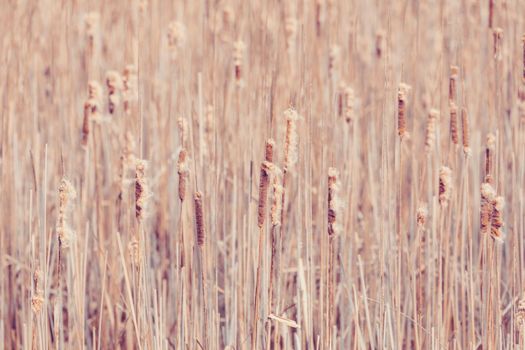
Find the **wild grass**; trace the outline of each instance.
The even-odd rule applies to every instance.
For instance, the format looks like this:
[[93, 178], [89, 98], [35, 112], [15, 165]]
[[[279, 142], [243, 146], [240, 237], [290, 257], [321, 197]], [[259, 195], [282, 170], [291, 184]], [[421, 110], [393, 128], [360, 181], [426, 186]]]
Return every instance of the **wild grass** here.
[[104, 1], [5, 0], [0, 8], [0, 184], [0, 349], [525, 349], [525, 2], [517, 0], [409, 1], [322, 0], [214, 1], [121, 0]]

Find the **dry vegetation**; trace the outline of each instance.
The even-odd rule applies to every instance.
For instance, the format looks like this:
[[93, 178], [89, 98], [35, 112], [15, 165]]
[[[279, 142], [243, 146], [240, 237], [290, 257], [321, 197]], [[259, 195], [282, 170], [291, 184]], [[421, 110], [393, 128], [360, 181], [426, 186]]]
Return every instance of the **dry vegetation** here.
[[525, 197], [525, 3], [519, 0], [397, 1], [340, 0], [108, 1], [3, 0], [0, 10], [0, 163], [2, 198], [0, 205], [0, 349], [525, 349]]

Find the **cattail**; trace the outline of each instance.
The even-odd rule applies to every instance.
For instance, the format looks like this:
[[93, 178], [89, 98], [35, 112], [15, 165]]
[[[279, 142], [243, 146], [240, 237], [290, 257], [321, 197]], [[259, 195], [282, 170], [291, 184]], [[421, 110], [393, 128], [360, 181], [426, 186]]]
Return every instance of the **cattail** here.
[[41, 273], [40, 269], [38, 267], [34, 272], [33, 277], [34, 287], [34, 291], [33, 296], [31, 300], [31, 305], [33, 313], [36, 314], [40, 312], [44, 303], [43, 291], [40, 285]]
[[172, 59], [175, 59], [179, 50], [184, 47], [186, 40], [186, 29], [183, 23], [176, 21], [169, 23], [167, 36], [168, 42], [168, 46], [170, 54]]
[[99, 83], [95, 81], [91, 81], [88, 85], [88, 98], [84, 104], [84, 113], [82, 131], [82, 144], [87, 145], [89, 133], [90, 133], [90, 125], [91, 119], [98, 119], [99, 117], [100, 108], [102, 95], [102, 89]]
[[270, 181], [270, 175], [272, 171], [273, 164], [267, 161], [263, 161], [261, 165], [260, 176], [259, 190], [258, 207], [258, 225], [261, 229], [263, 226], [266, 213], [267, 197], [268, 189]]
[[461, 112], [462, 126], [462, 141], [464, 152], [466, 155], [470, 154], [470, 149], [469, 144], [470, 146], [469, 131], [469, 127], [467, 110], [463, 107]]
[[492, 183], [492, 170], [494, 153], [495, 145], [495, 136], [491, 133], [490, 132], [487, 136], [486, 146], [485, 165], [485, 181], [491, 183]]
[[205, 228], [205, 224], [203, 215], [203, 211], [202, 196], [201, 192], [196, 191], [194, 195], [195, 211], [196, 234], [197, 238], [197, 243], [199, 246], [203, 246], [205, 241], [206, 232]]
[[435, 139], [435, 128], [436, 120], [438, 119], [439, 115], [439, 111], [435, 109], [431, 109], [429, 112], [425, 138], [425, 149], [427, 153], [431, 153], [434, 147]]
[[147, 202], [148, 193], [148, 189], [146, 180], [145, 176], [146, 162], [141, 159], [136, 159], [135, 166], [135, 215], [138, 221], [142, 221], [144, 217], [144, 212]]
[[453, 185], [452, 182], [452, 172], [450, 168], [445, 166], [442, 166], [439, 171], [439, 202], [442, 207], [446, 207], [450, 199]]
[[186, 119], [181, 117], [179, 119], [178, 117], [177, 123], [179, 131], [179, 135], [181, 139], [181, 143], [184, 147], [186, 141], [188, 137], [188, 123]]
[[85, 15], [84, 22], [84, 32], [86, 37], [87, 45], [90, 51], [93, 52], [93, 51], [98, 33], [99, 28], [100, 16], [97, 12], [91, 12]]
[[494, 0], [489, 0], [489, 5], [488, 22], [488, 26], [489, 28], [493, 28], [494, 9]]
[[340, 204], [338, 196], [339, 188], [339, 184], [338, 179], [339, 175], [338, 170], [332, 167], [328, 169], [328, 232], [330, 236], [331, 236], [338, 232], [341, 226], [339, 221], [337, 219], [337, 215], [339, 214]]
[[71, 183], [67, 179], [63, 178], [61, 181], [59, 188], [59, 206], [57, 222], [56, 230], [57, 232], [59, 242], [62, 247], [67, 247], [69, 242], [72, 231], [69, 226], [67, 221], [67, 217], [71, 203], [76, 197], [76, 191]]
[[335, 75], [339, 66], [340, 62], [340, 47], [337, 45], [332, 45], [334, 46], [330, 47], [329, 54], [329, 67], [328, 65], [329, 72], [329, 76], [333, 78]]
[[346, 85], [342, 80], [339, 85], [338, 91], [337, 110], [338, 116], [340, 117], [343, 115], [345, 96]]
[[424, 204], [417, 209], [416, 214], [416, 219], [417, 225], [419, 229], [424, 229], [427, 220], [428, 214], [428, 209], [426, 205]]
[[457, 111], [457, 107], [455, 103], [456, 102], [451, 102], [450, 105], [450, 132], [452, 141], [456, 146], [458, 143], [458, 132]]
[[451, 73], [449, 83], [449, 101], [451, 101], [455, 102], [457, 99], [457, 84], [459, 69], [459, 67], [455, 66], [451, 66], [450, 69]]
[[515, 314], [516, 323], [519, 329], [523, 331], [525, 330], [524, 328], [525, 324], [525, 293], [523, 293], [521, 298], [519, 299], [517, 307]]
[[525, 33], [522, 37], [522, 63], [523, 65], [522, 70], [523, 68], [522, 75], [522, 80], [524, 84], [525, 82]]
[[490, 228], [492, 216], [493, 206], [494, 200], [496, 196], [495, 190], [493, 188], [490, 183], [483, 183], [481, 186], [481, 193], [480, 216], [480, 223], [481, 233], [484, 234], [490, 232]]
[[271, 211], [271, 218], [272, 226], [278, 226], [281, 224], [280, 219], [280, 215], [282, 207], [282, 198], [284, 189], [282, 185], [278, 182], [278, 178], [274, 175], [272, 187], [273, 191]]
[[284, 169], [286, 171], [297, 162], [298, 155], [297, 152], [298, 137], [297, 132], [297, 120], [300, 118], [296, 110], [291, 107], [284, 112], [286, 120], [286, 127], [285, 146]]
[[244, 53], [246, 49], [246, 46], [242, 40], [237, 40], [233, 45], [233, 59], [235, 72], [235, 76], [238, 86], [242, 83], [243, 74], [242, 73], [242, 64], [244, 57]]
[[376, 32], [375, 41], [375, 48], [376, 56], [379, 60], [381, 58], [384, 50], [384, 43], [385, 33], [383, 30], [379, 30]]
[[124, 111], [126, 114], [130, 114], [130, 106], [131, 102], [137, 99], [138, 90], [137, 85], [137, 68], [133, 65], [127, 65], [124, 69], [122, 75], [122, 96]]
[[504, 224], [502, 217], [502, 212], [504, 208], [504, 204], [505, 204], [503, 196], [497, 196], [494, 200], [493, 204], [493, 208], [491, 218], [491, 236], [494, 240], [502, 242], [503, 240], [503, 234], [501, 229]]
[[296, 18], [289, 16], [285, 19], [285, 23], [284, 30], [285, 28], [286, 46], [287, 49], [290, 53], [294, 51], [293, 50], [295, 44], [297, 32], [297, 22]]
[[120, 100], [118, 94], [118, 90], [122, 88], [122, 81], [121, 77], [119, 73], [115, 71], [108, 71], [106, 75], [106, 84], [108, 88], [108, 110], [110, 114], [114, 114], [115, 108], [119, 106]]
[[345, 109], [345, 119], [347, 123], [350, 123], [354, 118], [355, 98], [353, 89], [349, 86], [346, 86], [345, 91], [344, 89]]
[[315, 12], [316, 32], [318, 38], [321, 34], [321, 30], [323, 19], [323, 6], [324, 0], [316, 0]]
[[265, 146], [265, 160], [268, 162], [273, 162], [273, 149], [275, 145], [275, 141], [272, 139], [270, 138], [266, 141]]
[[494, 50], [494, 58], [497, 60], [501, 60], [502, 58], [501, 45], [501, 41], [503, 33], [503, 30], [500, 28], [495, 28], [493, 31], [493, 36], [494, 44], [493, 42]]
[[178, 191], [179, 198], [181, 202], [183, 202], [185, 198], [186, 185], [186, 181], [188, 173], [188, 167], [186, 161], [186, 149], [182, 148], [179, 153], [178, 158], [177, 167], [177, 171], [179, 176]]
[[404, 83], [400, 83], [398, 89], [398, 134], [402, 140], [406, 133], [406, 112], [407, 94], [409, 89], [410, 89], [409, 85]]

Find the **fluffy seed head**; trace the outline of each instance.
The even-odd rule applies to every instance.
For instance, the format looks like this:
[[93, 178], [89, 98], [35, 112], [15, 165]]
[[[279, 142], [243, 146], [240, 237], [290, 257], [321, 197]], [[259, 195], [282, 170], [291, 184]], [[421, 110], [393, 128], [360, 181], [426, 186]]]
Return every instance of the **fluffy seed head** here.
[[410, 86], [404, 83], [400, 83], [398, 89], [398, 134], [402, 139], [406, 132], [406, 110], [407, 96]]
[[439, 115], [439, 111], [435, 109], [431, 109], [429, 112], [425, 138], [425, 149], [427, 153], [431, 153], [434, 148], [435, 140], [435, 132], [436, 134], [435, 128], [436, 120], [438, 119]]
[[453, 185], [452, 182], [452, 172], [450, 168], [446, 166], [441, 166], [439, 173], [439, 202], [442, 207], [446, 207], [450, 199]]
[[179, 176], [178, 191], [179, 198], [182, 203], [185, 200], [186, 184], [187, 177], [189, 170], [186, 159], [186, 149], [182, 148], [179, 153], [178, 158], [177, 167], [177, 171]]
[[270, 138], [266, 140], [265, 147], [265, 160], [268, 162], [272, 162], [273, 160], [273, 150], [275, 145], [275, 141], [272, 139]]
[[285, 155], [284, 166], [285, 170], [294, 165], [297, 161], [298, 156], [297, 151], [298, 140], [297, 127], [297, 120], [300, 118], [296, 110], [291, 107], [284, 112], [286, 120], [286, 125], [285, 148]]
[[141, 159], [136, 159], [135, 162], [135, 215], [138, 221], [142, 221], [144, 217], [144, 212], [146, 207], [147, 201], [148, 196], [149, 196], [147, 184], [145, 176], [146, 162]]
[[273, 192], [272, 201], [271, 214], [271, 218], [272, 226], [278, 226], [281, 224], [280, 217], [282, 206], [282, 198], [284, 190], [283, 186], [279, 182], [277, 176], [274, 176], [272, 186]]
[[523, 332], [525, 331], [525, 293], [523, 293], [521, 298], [519, 299], [516, 310], [515, 315], [516, 323], [518, 328]]
[[422, 204], [417, 210], [416, 215], [416, 219], [417, 225], [419, 229], [424, 229], [428, 215], [428, 209], [426, 204]]
[[341, 203], [338, 197], [339, 187], [338, 176], [339, 178], [339, 173], [336, 168], [330, 167], [328, 170], [328, 232], [329, 236], [339, 233], [341, 229], [341, 222], [337, 218], [341, 207]]

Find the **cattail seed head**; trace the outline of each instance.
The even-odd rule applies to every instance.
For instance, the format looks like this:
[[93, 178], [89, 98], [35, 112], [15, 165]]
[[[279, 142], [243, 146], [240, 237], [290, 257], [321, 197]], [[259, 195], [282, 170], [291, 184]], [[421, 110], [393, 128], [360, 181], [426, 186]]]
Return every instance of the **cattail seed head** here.
[[495, 28], [493, 31], [493, 38], [494, 44], [493, 42], [494, 50], [494, 57], [497, 61], [502, 59], [502, 47], [501, 43], [503, 34], [503, 30], [500, 28]]
[[329, 66], [328, 64], [329, 76], [332, 78], [334, 78], [340, 64], [340, 49], [338, 45], [332, 45], [334, 46], [330, 47], [329, 54]]
[[338, 97], [337, 106], [338, 116], [342, 116], [344, 107], [345, 95], [346, 85], [342, 80], [339, 85], [338, 92]]
[[284, 25], [286, 40], [286, 47], [289, 52], [293, 52], [293, 49], [295, 44], [297, 33], [297, 19], [291, 16], [287, 16], [285, 20], [285, 27]]
[[273, 162], [273, 150], [275, 145], [275, 141], [272, 139], [270, 138], [266, 140], [265, 147], [265, 160], [268, 162]]
[[34, 314], [38, 314], [41, 310], [43, 306], [44, 302], [43, 291], [40, 286], [41, 274], [40, 268], [36, 268], [33, 275], [34, 289], [33, 296], [31, 300], [31, 307]]
[[483, 183], [481, 186], [481, 193], [480, 216], [480, 226], [482, 234], [487, 234], [490, 230], [493, 207], [494, 200], [496, 196], [495, 190], [493, 188], [490, 183]]
[[196, 233], [197, 243], [199, 246], [203, 246], [205, 242], [206, 231], [204, 219], [203, 212], [202, 193], [197, 191], [194, 195], [195, 213]]
[[490, 132], [487, 136], [485, 158], [485, 181], [491, 183], [492, 181], [492, 175], [493, 161], [495, 146], [495, 136], [491, 133]]
[[68, 224], [67, 218], [69, 211], [71, 203], [76, 197], [76, 191], [71, 183], [67, 179], [63, 178], [59, 186], [59, 206], [56, 229], [58, 237], [59, 242], [62, 247], [67, 247], [69, 243], [70, 237], [73, 233]]
[[504, 225], [502, 214], [504, 207], [505, 202], [503, 196], [497, 196], [494, 200], [493, 204], [493, 208], [491, 218], [491, 237], [497, 241], [502, 242], [504, 236], [501, 229]]
[[143, 159], [136, 159], [135, 162], [135, 215], [138, 221], [142, 221], [144, 218], [144, 214], [149, 194], [146, 179], [145, 177], [146, 163]]
[[375, 40], [375, 48], [376, 56], [379, 60], [381, 58], [384, 50], [385, 34], [386, 33], [382, 30], [378, 30], [376, 33]]
[[238, 85], [241, 85], [242, 83], [243, 76], [242, 71], [242, 65], [246, 48], [246, 46], [242, 40], [237, 40], [233, 45], [233, 60], [235, 72], [235, 77]]
[[489, 28], [493, 28], [494, 9], [494, 0], [489, 0], [489, 7], [488, 22], [488, 26]]
[[130, 103], [135, 100], [138, 98], [138, 83], [137, 70], [134, 65], [128, 64], [124, 69], [122, 75], [122, 98], [123, 102], [124, 112], [129, 115], [131, 112]]
[[522, 37], [522, 82], [525, 83], [525, 33]]
[[337, 217], [340, 211], [341, 203], [338, 197], [339, 188], [339, 184], [338, 180], [339, 174], [337, 169], [330, 167], [328, 170], [328, 232], [329, 236], [333, 236], [335, 234], [340, 232], [341, 224]]
[[442, 166], [439, 171], [439, 202], [442, 207], [446, 207], [450, 199], [453, 185], [452, 182], [452, 172], [450, 168], [446, 166]]
[[179, 117], [177, 121], [177, 123], [179, 131], [179, 135], [181, 139], [181, 143], [184, 147], [185, 146], [188, 138], [188, 123], [186, 119], [182, 117]]
[[398, 134], [402, 139], [406, 133], [406, 112], [407, 96], [410, 86], [404, 83], [400, 83], [398, 89]]
[[178, 158], [177, 167], [177, 171], [179, 176], [178, 191], [179, 198], [182, 203], [185, 200], [186, 184], [187, 177], [189, 170], [186, 159], [186, 149], [182, 148], [179, 153]]
[[436, 121], [439, 117], [439, 111], [435, 109], [430, 109], [428, 117], [428, 120], [426, 130], [425, 145], [425, 149], [427, 153], [431, 153], [434, 148], [435, 141], [436, 125]]
[[183, 48], [186, 41], [186, 28], [182, 22], [174, 21], [169, 24], [168, 29], [167, 37], [168, 41], [168, 46], [170, 54], [172, 60], [176, 59], [178, 51]]
[[258, 225], [261, 229], [263, 227], [266, 214], [267, 196], [270, 180], [270, 175], [273, 169], [273, 164], [267, 161], [263, 161], [261, 165], [260, 176], [259, 190], [258, 207]]
[[449, 101], [454, 102], [457, 100], [457, 82], [458, 78], [459, 68], [458, 66], [452, 66], [451, 65], [450, 70], [449, 91]]
[[280, 218], [282, 206], [282, 198], [284, 190], [283, 186], [279, 182], [277, 176], [274, 176], [272, 186], [273, 191], [271, 211], [271, 218], [272, 226], [279, 226], [281, 223]]
[[285, 146], [284, 169], [287, 170], [297, 162], [298, 155], [297, 152], [298, 139], [297, 128], [297, 120], [300, 118], [296, 110], [291, 107], [284, 112], [286, 120], [286, 127]]
[[457, 106], [455, 102], [451, 102], [450, 105], [450, 133], [452, 141], [455, 145], [457, 145], [459, 141], [458, 132], [457, 109], [458, 111]]
[[463, 149], [465, 154], [468, 155], [470, 154], [470, 147], [469, 129], [468, 114], [466, 109], [462, 108], [461, 114], [462, 124], [462, 139]]
[[122, 79], [119, 73], [115, 71], [108, 71], [106, 75], [106, 84], [108, 88], [108, 110], [110, 114], [114, 113], [115, 109], [120, 104], [120, 99], [118, 95], [118, 91], [122, 88]]
[[99, 28], [100, 17], [99, 13], [93, 12], [89, 12], [91, 13], [87, 13], [84, 19], [84, 31], [88, 47], [91, 51], [94, 48]]
[[345, 109], [345, 119], [347, 123], [349, 123], [354, 119], [355, 97], [353, 89], [349, 86], [346, 86], [344, 91]]
[[525, 293], [523, 293], [521, 298], [519, 299], [515, 314], [515, 317], [517, 326], [522, 332], [525, 331]]
[[424, 229], [427, 220], [428, 214], [428, 209], [426, 205], [427, 204], [423, 204], [417, 209], [416, 214], [416, 219], [417, 225], [419, 229]]

